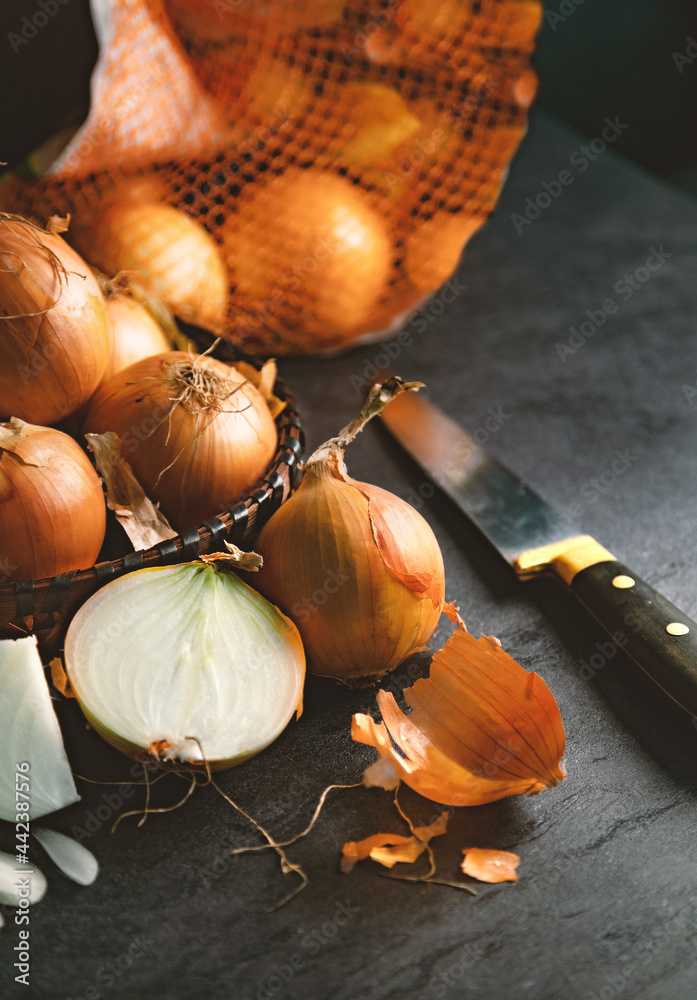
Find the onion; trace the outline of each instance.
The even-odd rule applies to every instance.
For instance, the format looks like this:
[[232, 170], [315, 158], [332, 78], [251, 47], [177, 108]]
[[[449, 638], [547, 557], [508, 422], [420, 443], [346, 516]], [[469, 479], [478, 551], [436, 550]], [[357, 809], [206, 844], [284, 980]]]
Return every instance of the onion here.
[[255, 546], [265, 561], [258, 578], [258, 589], [296, 621], [306, 650], [310, 671], [354, 683], [365, 683], [378, 678], [412, 654], [424, 648], [435, 631], [444, 599], [444, 572], [442, 556], [434, 534], [425, 520], [411, 505], [381, 488], [350, 479], [343, 458], [343, 448], [368, 421], [398, 392], [421, 384], [392, 379], [374, 388], [359, 418], [320, 448], [307, 461], [300, 486], [263, 527]]
[[85, 263], [62, 238], [16, 216], [0, 213], [0, 348], [3, 360], [0, 366], [0, 415], [17, 417], [35, 423], [49, 424], [68, 416], [85, 403], [96, 389], [106, 368], [110, 348], [109, 333], [104, 301], [96, 280]]
[[[0, 743], [0, 819], [15, 823], [20, 813], [27, 815], [25, 821], [38, 818], [76, 802], [80, 799], [76, 789], [38, 651], [36, 637], [32, 635], [15, 640], [0, 640], [0, 729], [2, 736]], [[20, 802], [27, 804], [18, 808]]]
[[97, 560], [106, 531], [106, 510], [100, 481], [87, 456], [72, 438], [56, 429], [30, 425], [14, 418], [8, 423], [0, 424], [0, 553], [5, 563], [4, 580], [51, 577], [72, 570], [90, 568]]
[[[32, 861], [26, 874], [17, 874], [19, 867], [15, 857], [0, 851], [0, 904], [15, 907], [27, 903], [31, 905], [40, 901], [46, 893], [47, 883], [45, 877]], [[24, 893], [25, 888], [29, 889], [28, 898]]]
[[[391, 263], [391, 245], [385, 222], [350, 180], [316, 169], [291, 168], [261, 185], [250, 185], [240, 198], [235, 212], [220, 229], [230, 268], [236, 282], [236, 301], [264, 314], [267, 332], [263, 325], [254, 335], [275, 349], [309, 353], [346, 346], [372, 317], [387, 286]], [[280, 324], [282, 340], [272, 339], [269, 331]]]
[[262, 750], [282, 732], [296, 709], [299, 715], [305, 669], [304, 653], [297, 629], [287, 618], [238, 577], [199, 561], [175, 566], [139, 570], [109, 583], [83, 605], [69, 626], [65, 647], [65, 667], [71, 686], [89, 722], [113, 746], [134, 758], [208, 763], [215, 768], [232, 767]]
[[115, 432], [121, 440], [122, 453], [151, 500], [159, 502], [170, 523], [181, 531], [220, 511], [245, 492], [264, 474], [275, 453], [278, 433], [267, 403], [258, 389], [234, 368], [204, 355], [195, 358], [184, 352], [170, 352], [141, 360], [118, 373], [102, 386], [88, 408], [83, 431], [94, 433]]
[[112, 344], [110, 357], [102, 381], [103, 382], [119, 371], [142, 358], [169, 351], [172, 346], [166, 334], [146, 309], [127, 294], [110, 294], [105, 301], [111, 326]]
[[90, 885], [95, 881], [99, 868], [98, 863], [93, 854], [73, 838], [48, 828], [38, 827], [31, 831], [47, 854], [64, 875], [81, 885]]
[[225, 321], [228, 298], [228, 280], [223, 259], [215, 242], [205, 229], [183, 212], [168, 205], [127, 200], [96, 214], [87, 221], [75, 221], [71, 227], [71, 240], [89, 262], [111, 277], [120, 272], [127, 272], [150, 293], [160, 298], [170, 310], [185, 321], [206, 329], [219, 330]]

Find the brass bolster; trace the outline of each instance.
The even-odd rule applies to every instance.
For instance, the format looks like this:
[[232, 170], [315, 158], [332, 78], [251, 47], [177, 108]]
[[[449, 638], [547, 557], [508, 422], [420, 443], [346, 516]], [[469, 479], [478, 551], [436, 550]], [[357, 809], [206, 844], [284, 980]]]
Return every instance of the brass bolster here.
[[582, 535], [523, 552], [514, 563], [514, 568], [521, 580], [540, 574], [552, 572], [569, 584], [577, 573], [587, 567], [602, 562], [615, 560], [615, 556], [590, 536]]

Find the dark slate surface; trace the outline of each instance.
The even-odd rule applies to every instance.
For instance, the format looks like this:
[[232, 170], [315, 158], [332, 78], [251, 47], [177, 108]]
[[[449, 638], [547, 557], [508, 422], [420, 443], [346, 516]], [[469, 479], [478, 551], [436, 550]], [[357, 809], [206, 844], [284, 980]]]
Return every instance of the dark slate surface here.
[[[80, 784], [83, 802], [52, 819], [56, 829], [82, 828], [103, 869], [88, 890], [68, 883], [45, 861], [50, 893], [31, 913], [31, 990], [10, 982], [15, 929], [9, 922], [0, 941], [2, 995], [58, 999], [195, 996], [201, 1000], [324, 1000], [431, 1000], [466, 997], [601, 1000], [685, 1000], [697, 987], [696, 724], [672, 704], [618, 650], [589, 678], [583, 667], [606, 637], [553, 581], [520, 584], [442, 497], [434, 496], [421, 508], [440, 539], [447, 570], [447, 597], [458, 601], [471, 632], [496, 633], [520, 663], [543, 674], [559, 701], [568, 736], [567, 781], [539, 796], [456, 810], [447, 835], [436, 843], [440, 875], [454, 878], [463, 846], [512, 848], [522, 856], [518, 884], [480, 887], [476, 898], [453, 890], [386, 880], [366, 862], [347, 878], [337, 870], [340, 844], [380, 830], [402, 830], [388, 794], [363, 788], [333, 793], [316, 831], [289, 851], [310, 874], [311, 885], [281, 911], [265, 913], [292, 885], [269, 853], [230, 858], [229, 848], [256, 840], [243, 819], [212, 789], [199, 790], [179, 812], [151, 817], [141, 829], [128, 817], [111, 836], [112, 819], [142, 800], [142, 787]], [[470, 429], [482, 428], [491, 409], [506, 416], [488, 443], [501, 459], [693, 617], [697, 614], [697, 297], [696, 206], [607, 151], [582, 172], [572, 156], [586, 140], [538, 114], [510, 176], [497, 216], [471, 244], [456, 280], [466, 287], [440, 312], [438, 296], [408, 328], [412, 336], [391, 364], [402, 376], [425, 380], [434, 399]], [[328, 681], [311, 679], [304, 716], [260, 757], [218, 778], [222, 787], [280, 838], [302, 828], [325, 784], [356, 781], [374, 751], [350, 743], [350, 714], [372, 708], [374, 691], [350, 692]], [[357, 383], [385, 352], [370, 344], [337, 359], [284, 362], [281, 370], [298, 395], [312, 448], [355, 414], [363, 391]], [[424, 480], [379, 427], [371, 427], [350, 447], [349, 471], [408, 498], [417, 498]], [[60, 706], [75, 770], [94, 779], [128, 782], [131, 764], [84, 729], [73, 704]], [[520, 234], [511, 218], [565, 169], [574, 181]], [[610, 297], [619, 308], [564, 361], [557, 347]], [[617, 284], [644, 264], [653, 249], [672, 256], [629, 297]], [[173, 804], [185, 786], [172, 776], [154, 788], [155, 805]], [[420, 820], [431, 817], [430, 804], [407, 791], [403, 802]], [[608, 484], [616, 451], [630, 454], [627, 470]], [[11, 847], [10, 829], [4, 827], [0, 847]]]

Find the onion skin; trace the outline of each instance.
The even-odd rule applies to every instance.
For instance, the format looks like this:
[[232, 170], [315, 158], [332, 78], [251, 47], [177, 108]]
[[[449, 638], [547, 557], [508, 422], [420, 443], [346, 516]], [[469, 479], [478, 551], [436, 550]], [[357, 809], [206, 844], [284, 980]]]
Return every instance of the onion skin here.
[[372, 682], [427, 645], [436, 629], [444, 596], [444, 571], [441, 550], [428, 524], [412, 506], [379, 487], [350, 479], [340, 455], [335, 452], [325, 461], [309, 462], [299, 488], [268, 521], [254, 546], [265, 562], [255, 581], [260, 591], [294, 620], [302, 636], [310, 672], [356, 684]]
[[53, 428], [26, 425], [15, 435], [10, 429], [18, 423], [0, 425], [0, 558], [3, 562], [4, 581], [51, 577], [68, 571], [89, 568], [97, 561], [106, 530], [106, 509], [100, 481], [87, 456], [71, 437]]
[[106, 381], [117, 372], [146, 357], [167, 352], [171, 349], [171, 345], [165, 333], [144, 307], [128, 295], [115, 294], [107, 297], [106, 306], [111, 326], [112, 342], [110, 357], [101, 382]]
[[124, 270], [145, 289], [158, 297], [175, 314], [187, 322], [208, 330], [219, 331], [224, 324], [228, 302], [228, 279], [222, 256], [214, 240], [204, 228], [183, 212], [169, 205], [128, 200], [97, 214], [86, 224], [75, 221], [71, 228], [71, 241], [89, 262], [111, 277]]
[[[106, 368], [110, 349], [109, 329], [104, 300], [96, 280], [85, 262], [60, 236], [47, 233], [17, 217], [0, 216], [0, 344], [3, 360], [0, 370], [0, 417], [14, 416], [33, 424], [51, 424], [69, 416], [85, 404], [97, 387]], [[52, 258], [53, 253], [67, 273], [62, 272]]]
[[277, 430], [266, 401], [258, 390], [233, 368], [211, 357], [199, 357], [196, 362], [202, 369], [227, 378], [232, 387], [240, 387], [223, 405], [222, 413], [195, 402], [193, 412], [184, 405], [176, 403], [177, 389], [173, 384], [171, 374], [174, 364], [192, 360], [187, 353], [174, 351], [144, 359], [119, 372], [100, 388], [89, 406], [83, 429], [85, 433], [115, 432], [121, 440], [122, 452], [149, 498], [160, 505], [170, 523], [181, 532], [221, 511], [250, 488], [266, 471], [276, 450]]

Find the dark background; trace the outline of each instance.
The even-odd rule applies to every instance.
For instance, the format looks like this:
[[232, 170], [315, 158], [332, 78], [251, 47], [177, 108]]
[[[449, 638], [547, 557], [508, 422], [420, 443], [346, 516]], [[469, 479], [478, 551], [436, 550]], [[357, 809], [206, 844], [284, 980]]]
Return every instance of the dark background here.
[[[672, 53], [685, 54], [691, 37], [697, 40], [697, 6], [693, 0], [545, 0], [546, 13], [539, 36], [536, 62], [541, 81], [537, 104], [592, 137], [598, 133], [607, 114], [631, 122], [631, 126], [614, 145], [614, 149], [697, 195], [697, 60], [677, 66]], [[87, 0], [66, 0], [42, 30], [15, 53], [7, 35], [20, 29], [23, 16], [30, 16], [38, 10], [38, 0], [13, 0], [0, 6], [0, 92], [3, 96], [0, 114], [0, 160], [12, 164], [64, 125], [82, 120], [87, 112], [89, 76], [98, 52]]]

